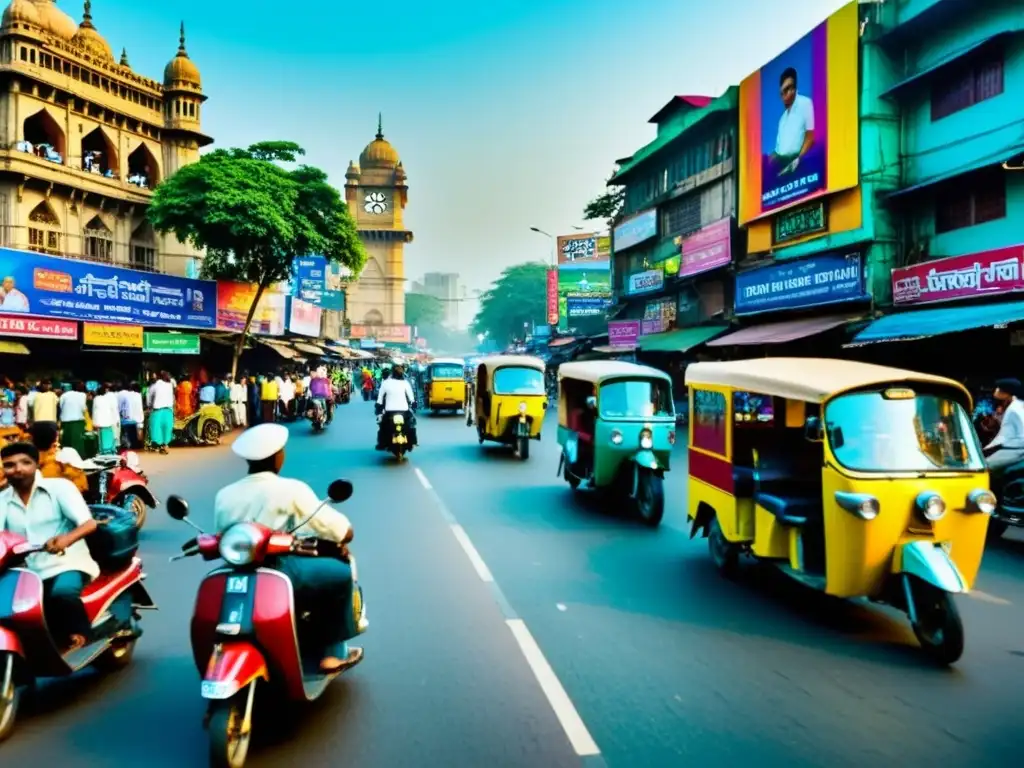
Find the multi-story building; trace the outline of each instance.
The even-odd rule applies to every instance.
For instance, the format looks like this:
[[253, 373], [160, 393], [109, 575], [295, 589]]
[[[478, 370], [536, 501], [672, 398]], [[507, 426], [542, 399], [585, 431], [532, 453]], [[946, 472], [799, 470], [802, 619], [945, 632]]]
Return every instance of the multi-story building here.
[[144, 216], [155, 185], [184, 165], [198, 160], [200, 148], [213, 141], [200, 131], [204, 96], [199, 71], [187, 54], [183, 26], [177, 53], [167, 65], [162, 82], [134, 72], [123, 49], [119, 61], [92, 21], [91, 2], [86, 2], [82, 21], [78, 25], [51, 0], [11, 0], [0, 23], [0, 245], [56, 255], [129, 265], [133, 268], [186, 275], [198, 254], [188, 245], [154, 232]]
[[446, 327], [454, 329], [459, 326], [459, 304], [466, 299], [466, 293], [460, 282], [460, 277], [458, 273], [427, 272], [421, 281], [414, 282], [410, 287], [410, 292], [421, 293], [434, 297], [441, 302], [443, 310], [443, 323]]
[[742, 242], [737, 239], [736, 222], [737, 87], [730, 87], [721, 97], [676, 96], [648, 121], [657, 124], [657, 137], [623, 162], [608, 184], [625, 188], [622, 214], [613, 224], [612, 238], [614, 290], [617, 302], [609, 329], [611, 345], [621, 347], [638, 346], [645, 351], [684, 351], [725, 330], [722, 321], [732, 288], [725, 268], [730, 266], [736, 246], [742, 254]]

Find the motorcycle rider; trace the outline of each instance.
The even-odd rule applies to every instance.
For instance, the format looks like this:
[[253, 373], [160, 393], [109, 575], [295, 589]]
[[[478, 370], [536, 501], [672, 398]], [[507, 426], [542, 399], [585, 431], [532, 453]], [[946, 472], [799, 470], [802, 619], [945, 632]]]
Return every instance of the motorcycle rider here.
[[997, 381], [993, 397], [1002, 407], [1003, 413], [1002, 420], [997, 435], [984, 449], [989, 469], [995, 473], [1024, 459], [1024, 403], [1020, 398], [1024, 388], [1018, 379], [1006, 378]]
[[385, 440], [390, 438], [392, 422], [388, 414], [402, 413], [405, 418], [410, 441], [410, 449], [418, 444], [416, 428], [412, 413], [416, 406], [415, 395], [408, 381], [404, 376], [404, 368], [400, 365], [395, 365], [388, 376], [382, 380], [375, 410], [378, 416], [385, 414], [380, 421], [377, 440], [377, 450], [386, 449]]
[[[256, 522], [277, 531], [287, 531], [303, 520], [307, 521], [295, 532], [339, 543], [343, 558], [348, 559], [347, 546], [355, 534], [347, 516], [326, 505], [312, 519], [321, 502], [309, 485], [296, 479], [281, 477], [289, 431], [281, 424], [265, 423], [246, 430], [232, 445], [232, 451], [248, 462], [248, 476], [219, 490], [214, 503], [214, 521], [217, 532], [222, 532], [240, 522]], [[287, 555], [278, 558], [274, 566], [292, 581], [297, 606], [316, 607], [326, 651], [319, 668], [326, 673], [333, 673], [354, 665], [363, 659], [363, 649], [346, 643], [366, 627], [356, 627], [353, 615], [354, 580], [350, 564], [339, 558]]]
[[328, 404], [331, 399], [331, 386], [325, 371], [321, 369], [312, 372], [309, 389], [309, 395], [314, 406], [320, 408], [325, 418], [325, 424], [329, 424], [333, 415], [333, 409], [328, 409]]
[[65, 652], [79, 649], [87, 643], [92, 628], [80, 596], [84, 587], [101, 573], [84, 540], [98, 528], [82, 495], [71, 482], [62, 478], [43, 477], [39, 470], [39, 450], [29, 442], [10, 443], [0, 450], [0, 458], [8, 485], [0, 494], [0, 529], [22, 536], [32, 545], [45, 545], [45, 552], [30, 555], [25, 564], [43, 580], [43, 598], [47, 624], [54, 642]]

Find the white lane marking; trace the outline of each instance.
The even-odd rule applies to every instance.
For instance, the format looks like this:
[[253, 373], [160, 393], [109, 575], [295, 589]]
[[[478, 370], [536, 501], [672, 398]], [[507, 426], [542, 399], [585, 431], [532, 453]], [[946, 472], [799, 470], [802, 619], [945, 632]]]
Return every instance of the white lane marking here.
[[492, 574], [466, 533], [462, 526], [457, 524], [452, 524], [450, 527], [456, 539], [459, 543], [466, 554], [481, 580], [488, 583], [492, 583], [494, 579]]
[[508, 619], [506, 621], [527, 661], [576, 753], [582, 757], [599, 755], [600, 751], [575, 707], [524, 622], [519, 619]]
[[971, 597], [980, 601], [996, 605], [1011, 605], [1010, 601], [979, 590], [973, 590], [967, 593], [969, 597]]
[[414, 471], [422, 486], [427, 490], [432, 490], [432, 486], [431, 484], [423, 472], [418, 467], [414, 467]]
[[563, 612], [567, 611], [567, 607], [565, 604], [561, 603], [556, 603], [556, 607], [559, 611]]

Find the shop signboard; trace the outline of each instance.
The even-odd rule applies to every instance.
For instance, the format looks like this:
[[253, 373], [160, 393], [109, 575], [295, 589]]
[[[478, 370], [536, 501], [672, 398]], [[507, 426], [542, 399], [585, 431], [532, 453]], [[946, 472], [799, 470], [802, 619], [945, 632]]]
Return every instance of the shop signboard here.
[[659, 290], [664, 286], [664, 271], [660, 269], [648, 270], [630, 275], [628, 279], [627, 292], [628, 295], [633, 295], [651, 292]]
[[294, 278], [293, 283], [294, 296], [304, 301], [330, 311], [340, 311], [344, 309], [344, 297], [342, 283], [341, 265], [335, 262], [328, 262], [324, 256], [313, 255], [296, 258], [293, 263]]
[[894, 305], [922, 304], [1020, 292], [1024, 290], [1024, 244], [972, 254], [939, 259], [892, 270], [892, 288]]
[[679, 277], [688, 277], [727, 265], [731, 262], [731, 235], [732, 223], [730, 217], [715, 222], [682, 239], [680, 249], [681, 261], [678, 273]]
[[584, 317], [604, 317], [607, 309], [611, 303], [611, 298], [587, 297], [567, 297], [567, 318], [574, 319]]
[[615, 252], [618, 253], [641, 243], [657, 235], [657, 210], [652, 208], [628, 218], [613, 229], [613, 239]]
[[25, 316], [0, 315], [0, 336], [35, 338], [52, 338], [68, 340], [78, 340], [78, 322]]
[[735, 280], [735, 314], [750, 314], [779, 310], [786, 310], [865, 300], [870, 298], [867, 292], [860, 254], [827, 254], [807, 259], [777, 263], [770, 266], [738, 273]]
[[47, 256], [0, 247], [0, 315], [21, 314], [97, 322], [211, 329], [216, 325], [217, 288], [215, 282], [133, 270], [117, 266]]
[[321, 330], [322, 309], [313, 304], [294, 297], [288, 297], [288, 329], [291, 333], [315, 338], [320, 336]]
[[349, 333], [349, 339], [372, 340], [378, 343], [410, 344], [412, 339], [411, 326], [407, 325], [372, 325], [352, 324]]
[[[217, 283], [217, 329], [227, 331], [240, 332], [244, 329], [246, 319], [257, 291], [257, 286], [246, 283], [222, 281]], [[286, 309], [286, 295], [268, 288], [262, 295], [251, 323], [249, 333], [254, 335], [281, 336], [285, 331]]]
[[610, 346], [618, 348], [635, 348], [641, 331], [641, 321], [637, 320], [625, 320], [623, 321], [612, 321], [608, 323], [608, 328], [609, 342]]
[[200, 354], [201, 344], [198, 334], [159, 332], [145, 331], [143, 335], [143, 351], [148, 353], [194, 355]]
[[85, 322], [83, 326], [83, 345], [118, 348], [142, 349], [144, 345], [144, 332], [142, 326], [131, 325], [100, 324]]
[[555, 268], [547, 270], [547, 307], [548, 323], [555, 326], [559, 320], [559, 298], [558, 294], [559, 282], [559, 271]]
[[[579, 332], [599, 332], [603, 327], [603, 322], [593, 329], [580, 327], [579, 323], [569, 323], [569, 299], [612, 299], [610, 264], [610, 251], [606, 248], [602, 251], [603, 238], [594, 233], [559, 236], [556, 240], [558, 259], [558, 294], [559, 328], [567, 331], [571, 325]], [[588, 304], [575, 301], [573, 305], [577, 308]], [[572, 317], [577, 318], [585, 316], [577, 313]]]

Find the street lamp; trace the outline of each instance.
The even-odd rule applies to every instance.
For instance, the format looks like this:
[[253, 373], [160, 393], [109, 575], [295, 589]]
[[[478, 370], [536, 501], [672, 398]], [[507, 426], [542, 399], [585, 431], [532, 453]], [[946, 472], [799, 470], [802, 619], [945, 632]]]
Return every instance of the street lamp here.
[[551, 240], [551, 266], [557, 268], [556, 243], [556, 238], [548, 232], [536, 227], [530, 227], [530, 231], [543, 235]]

